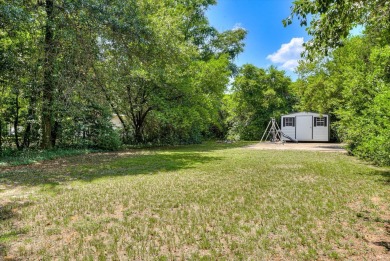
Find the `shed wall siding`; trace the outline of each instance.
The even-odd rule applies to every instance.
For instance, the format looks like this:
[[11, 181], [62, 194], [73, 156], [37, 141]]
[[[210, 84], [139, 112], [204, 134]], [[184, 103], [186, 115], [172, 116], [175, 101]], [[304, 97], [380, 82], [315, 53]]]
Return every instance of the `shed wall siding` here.
[[328, 141], [328, 135], [327, 133], [323, 134], [319, 134], [315, 132], [317, 131], [314, 129], [313, 137], [313, 141]]
[[[282, 127], [281, 129], [283, 133], [295, 139], [295, 127], [292, 127], [288, 126], [290, 127]], [[288, 140], [287, 138], [283, 137], [281, 138], [284, 140]]]
[[319, 126], [313, 127], [313, 140], [318, 141], [328, 141], [329, 137], [329, 130], [328, 123], [329, 125], [329, 121], [327, 118], [327, 126]]
[[[314, 123], [313, 121], [311, 132], [312, 130], [312, 139], [304, 140], [302, 138], [302, 141], [329, 141], [329, 127], [330, 123], [328, 115], [321, 115], [317, 113], [307, 112], [301, 112], [297, 113], [294, 113], [282, 116], [281, 124], [281, 128], [282, 132], [289, 136], [293, 138], [297, 138], [299, 136], [296, 132], [297, 128], [297, 123], [298, 125], [300, 120], [296, 119], [302, 116], [313, 116], [312, 120], [315, 117], [326, 117], [327, 119], [327, 126], [318, 126], [314, 127]], [[295, 122], [296, 126], [294, 127], [283, 127], [283, 118], [285, 118], [286, 117], [295, 117]], [[283, 137], [282, 136], [283, 140], [289, 140]]]

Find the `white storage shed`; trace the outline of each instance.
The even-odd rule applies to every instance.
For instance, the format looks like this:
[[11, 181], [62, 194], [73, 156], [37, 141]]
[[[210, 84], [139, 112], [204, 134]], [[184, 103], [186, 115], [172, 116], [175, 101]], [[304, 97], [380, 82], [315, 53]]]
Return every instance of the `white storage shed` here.
[[[290, 137], [298, 141], [315, 141], [328, 142], [330, 137], [330, 125], [329, 116], [325, 114], [321, 114], [309, 112], [300, 112], [281, 116], [281, 130], [285, 135]], [[288, 138], [283, 137], [284, 140], [288, 140]]]

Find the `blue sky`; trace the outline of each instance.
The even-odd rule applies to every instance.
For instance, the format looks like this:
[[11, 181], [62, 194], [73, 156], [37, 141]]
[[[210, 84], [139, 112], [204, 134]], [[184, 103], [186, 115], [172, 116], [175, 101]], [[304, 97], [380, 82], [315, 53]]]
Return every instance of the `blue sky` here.
[[248, 32], [245, 42], [245, 51], [236, 58], [236, 64], [241, 65], [247, 63], [253, 64], [259, 67], [266, 68], [273, 64], [282, 70], [285, 70], [287, 75], [291, 76], [295, 81], [296, 77], [293, 71], [300, 57], [299, 53], [303, 50], [302, 43], [307, 41], [309, 38], [304, 28], [300, 27], [298, 20], [287, 27], [283, 27], [282, 20], [290, 15], [290, 9], [293, 0], [218, 0], [218, 4], [209, 8], [207, 15], [211, 25], [221, 31], [229, 30], [238, 27], [245, 28]]

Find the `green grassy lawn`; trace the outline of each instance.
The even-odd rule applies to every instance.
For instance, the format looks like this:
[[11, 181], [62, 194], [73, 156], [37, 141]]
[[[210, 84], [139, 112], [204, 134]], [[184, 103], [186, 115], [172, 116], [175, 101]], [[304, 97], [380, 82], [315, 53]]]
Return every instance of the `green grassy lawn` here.
[[91, 149], [54, 149], [50, 150], [19, 150], [3, 151], [0, 155], [0, 168], [2, 167], [20, 165], [25, 165], [34, 163], [39, 162], [45, 160], [51, 160], [63, 157], [67, 157], [71, 156], [87, 154], [96, 151]]
[[100, 153], [73, 157], [27, 166], [0, 169], [0, 233], [0, 257], [9, 259], [78, 260], [158, 260], [275, 259], [297, 260], [330, 259], [365, 259], [370, 260], [389, 257], [390, 170], [385, 168], [377, 168], [361, 162], [352, 157], [338, 153], [251, 150], [241, 146], [249, 143], [231, 144], [206, 143], [201, 145], [111, 153]]

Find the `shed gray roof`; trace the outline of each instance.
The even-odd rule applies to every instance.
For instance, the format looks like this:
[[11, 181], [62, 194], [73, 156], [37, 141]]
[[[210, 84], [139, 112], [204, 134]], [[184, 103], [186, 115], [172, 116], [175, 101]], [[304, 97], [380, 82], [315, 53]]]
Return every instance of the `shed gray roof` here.
[[313, 116], [329, 116], [326, 114], [322, 114], [311, 112], [298, 112], [294, 113], [282, 115], [282, 117], [289, 116], [310, 116], [308, 115]]

